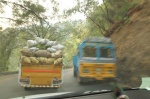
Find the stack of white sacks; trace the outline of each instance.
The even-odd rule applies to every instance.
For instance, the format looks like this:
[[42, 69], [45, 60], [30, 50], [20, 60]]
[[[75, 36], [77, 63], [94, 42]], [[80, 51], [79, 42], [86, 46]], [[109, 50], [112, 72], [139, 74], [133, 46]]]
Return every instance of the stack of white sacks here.
[[22, 58], [22, 64], [32, 64], [47, 65], [53, 64], [55, 65], [62, 64], [63, 58], [62, 60], [63, 55], [63, 51], [64, 47], [63, 45], [59, 44], [55, 41], [51, 41], [47, 39], [44, 39], [37, 37], [36, 36], [35, 40], [28, 40], [27, 42], [27, 46], [23, 48], [22, 52], [21, 50]]

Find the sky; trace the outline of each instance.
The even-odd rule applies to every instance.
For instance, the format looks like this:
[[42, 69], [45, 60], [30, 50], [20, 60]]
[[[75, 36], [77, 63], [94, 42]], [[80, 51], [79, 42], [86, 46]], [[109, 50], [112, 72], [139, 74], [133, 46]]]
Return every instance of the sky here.
[[[0, 17], [4, 17], [11, 18], [11, 14], [12, 15], [10, 7], [6, 6], [5, 8], [4, 6], [5, 12], [8, 11], [10, 12], [8, 13], [0, 13]], [[0, 19], [0, 27], [6, 28], [9, 27], [9, 21], [7, 19], [1, 18]]]
[[[62, 14], [63, 10], [70, 8], [71, 8], [76, 5], [75, 0], [56, 0], [59, 4], [59, 6], [60, 12], [58, 13]], [[48, 0], [39, 0], [40, 4], [41, 4], [46, 8], [48, 12], [46, 14], [47, 16], [51, 15], [52, 10], [51, 6], [53, 5], [49, 3], [51, 2]], [[11, 10], [12, 11], [10, 7], [9, 6], [5, 6], [7, 7], [4, 7], [4, 9], [6, 13], [2, 13], [2, 15], [0, 12], [0, 17], [3, 17], [12, 18], [12, 14]], [[83, 13], [77, 13], [73, 15], [68, 19], [71, 20], [85, 20], [86, 18]], [[9, 21], [5, 19], [0, 18], [0, 27], [4, 27], [2, 28], [4, 29], [10, 26]], [[58, 22], [58, 19], [53, 20], [55, 19], [51, 20], [51, 23], [55, 23]], [[103, 0], [98, 0], [101, 5], [102, 1]], [[17, 0], [12, 0], [15, 1], [19, 1]], [[85, 0], [81, 0], [83, 1]], [[43, 2], [44, 1], [46, 2]]]

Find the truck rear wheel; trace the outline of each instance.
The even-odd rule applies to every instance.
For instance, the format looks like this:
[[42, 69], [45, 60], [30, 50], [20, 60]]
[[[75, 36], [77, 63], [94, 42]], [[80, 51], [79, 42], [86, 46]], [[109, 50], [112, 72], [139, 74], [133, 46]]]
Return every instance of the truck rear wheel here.
[[83, 84], [83, 78], [78, 75], [77, 79], [79, 84]]
[[75, 68], [73, 71], [74, 77], [77, 77], [77, 72], [76, 74]]
[[88, 78], [85, 78], [78, 75], [77, 79], [79, 84], [87, 84], [88, 82]]
[[28, 91], [32, 88], [28, 87], [24, 87], [25, 92], [26, 91]]
[[92, 84], [96, 83], [96, 80], [95, 79], [82, 77], [78, 75], [77, 78], [79, 84]]

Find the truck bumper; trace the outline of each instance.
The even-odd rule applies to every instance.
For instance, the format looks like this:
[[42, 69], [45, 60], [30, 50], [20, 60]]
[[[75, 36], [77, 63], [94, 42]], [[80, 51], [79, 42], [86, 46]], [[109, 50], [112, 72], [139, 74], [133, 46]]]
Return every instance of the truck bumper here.
[[113, 79], [117, 78], [116, 77], [115, 75], [113, 76], [114, 75], [110, 76], [101, 76], [89, 75], [81, 75], [80, 77], [89, 79], [98, 80]]
[[24, 87], [33, 88], [59, 88], [61, 86], [59, 85], [33, 85], [21, 84], [21, 88], [22, 87], [26, 88]]
[[51, 85], [41, 84], [42, 85], [37, 84], [39, 85], [34, 84], [30, 84], [30, 82], [26, 83], [27, 82], [20, 82], [21, 87], [34, 88], [57, 88], [61, 86], [62, 82], [62, 80], [58, 80], [54, 79], [53, 78], [52, 83]]

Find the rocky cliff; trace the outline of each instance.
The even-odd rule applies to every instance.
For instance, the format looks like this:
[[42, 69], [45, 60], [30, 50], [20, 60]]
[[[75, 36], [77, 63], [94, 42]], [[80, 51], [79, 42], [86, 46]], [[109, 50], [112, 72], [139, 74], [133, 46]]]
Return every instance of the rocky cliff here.
[[120, 82], [124, 84], [128, 85], [132, 87], [139, 87], [141, 83], [141, 79], [139, 79], [143, 76], [150, 76], [150, 0], [143, 0], [136, 6], [129, 11], [129, 19], [122, 25], [115, 30], [111, 36], [112, 40], [115, 45], [117, 57], [118, 62], [117, 60], [118, 71], [117, 69], [118, 77], [120, 78]]

